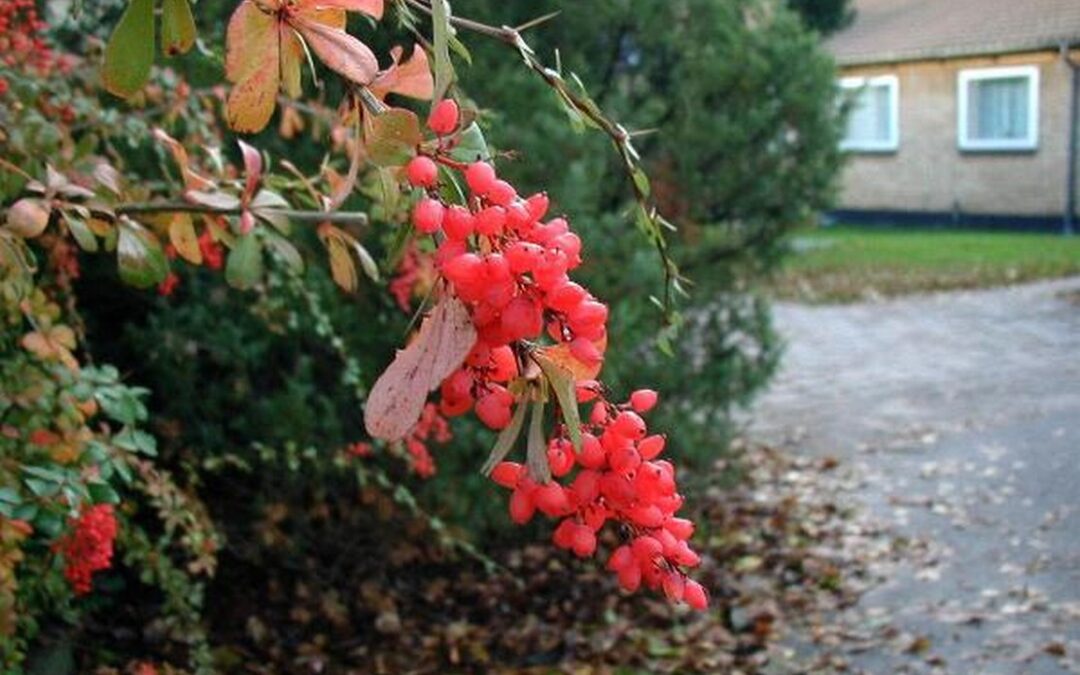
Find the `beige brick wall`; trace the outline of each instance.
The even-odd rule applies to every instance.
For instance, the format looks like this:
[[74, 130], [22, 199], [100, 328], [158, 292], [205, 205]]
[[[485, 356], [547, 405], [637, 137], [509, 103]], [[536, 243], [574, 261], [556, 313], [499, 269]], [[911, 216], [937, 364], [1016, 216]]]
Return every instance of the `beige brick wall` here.
[[[1066, 200], [1067, 143], [1069, 124], [1070, 71], [1057, 52], [842, 68], [843, 76], [896, 75], [899, 82], [899, 149], [888, 154], [850, 153], [844, 173], [840, 208], [854, 209], [951, 212], [955, 208], [971, 214], [1057, 215], [1063, 213]], [[1036, 151], [999, 153], [960, 151], [957, 136], [957, 75], [962, 68], [1033, 65], [1040, 68], [1039, 141]]]

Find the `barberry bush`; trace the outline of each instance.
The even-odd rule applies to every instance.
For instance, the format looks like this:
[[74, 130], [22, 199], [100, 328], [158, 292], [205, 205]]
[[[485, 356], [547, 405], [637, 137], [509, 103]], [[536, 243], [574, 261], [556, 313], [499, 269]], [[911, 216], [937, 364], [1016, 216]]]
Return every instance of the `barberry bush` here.
[[[695, 578], [694, 524], [682, 516], [673, 443], [656, 420], [666, 406], [666, 392], [634, 369], [661, 350], [679, 349], [686, 299], [661, 182], [650, 179], [637, 149], [638, 137], [606, 114], [573, 73], [543, 59], [527, 40], [532, 24], [514, 28], [454, 15], [448, 0], [201, 0], [129, 0], [43, 21], [34, 2], [19, 0], [0, 5], [0, 303], [0, 660], [13, 671], [58, 633], [90, 645], [110, 606], [136, 606], [174, 646], [155, 655], [206, 673], [216, 668], [202, 612], [222, 565], [256, 570], [289, 504], [375, 485], [427, 521], [444, 546], [489, 565], [485, 554], [423, 509], [408, 486], [440, 472], [440, 454], [454, 453], [433, 504], [452, 502], [478, 472], [507, 493], [502, 517], [523, 525], [539, 513], [554, 521], [541, 534], [577, 558], [598, 557], [626, 593], [643, 587], [677, 605], [705, 611], [710, 594]], [[557, 161], [513, 148], [513, 130], [531, 123], [487, 111], [482, 84], [469, 85], [487, 66], [478, 59], [460, 76], [474, 46], [497, 45], [491, 72], [508, 64], [609, 147], [590, 149], [621, 175], [624, 213], [562, 213], [576, 203]], [[632, 300], [606, 279], [625, 279], [642, 296]], [[469, 499], [497, 499], [491, 489], [469, 492]]]

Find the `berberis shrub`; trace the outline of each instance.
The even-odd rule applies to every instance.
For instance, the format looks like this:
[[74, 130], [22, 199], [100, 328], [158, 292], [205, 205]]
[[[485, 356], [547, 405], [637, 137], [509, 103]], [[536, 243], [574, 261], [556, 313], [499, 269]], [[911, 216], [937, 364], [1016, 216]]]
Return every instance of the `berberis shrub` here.
[[[273, 568], [320, 577], [319, 557], [304, 550], [314, 536], [334, 536], [332, 507], [378, 491], [427, 525], [441, 547], [493, 566], [478, 543], [507, 538], [504, 521], [526, 524], [539, 512], [556, 523], [525, 529], [582, 558], [600, 556], [625, 592], [645, 587], [674, 603], [705, 611], [710, 595], [693, 575], [700, 559], [676, 480], [678, 462], [703, 469], [722, 448], [727, 412], [759, 386], [776, 359], [765, 307], [748, 284], [776, 258], [778, 235], [825, 203], [835, 163], [831, 70], [797, 19], [770, 0], [598, 3], [598, 11], [570, 8], [575, 17], [512, 28], [524, 6], [476, 6], [480, 20], [455, 16], [447, 0], [202, 0], [145, 0], [93, 4], [43, 22], [33, 1], [0, 4], [0, 660], [4, 671], [89, 669], [146, 653], [202, 673], [228, 669], [213, 637], [233, 619], [231, 599], [258, 583], [274, 586]], [[382, 556], [386, 537], [426, 536], [381, 530], [366, 520], [365, 554]], [[572, 48], [549, 62], [557, 37]], [[689, 296], [687, 270], [704, 283]]]

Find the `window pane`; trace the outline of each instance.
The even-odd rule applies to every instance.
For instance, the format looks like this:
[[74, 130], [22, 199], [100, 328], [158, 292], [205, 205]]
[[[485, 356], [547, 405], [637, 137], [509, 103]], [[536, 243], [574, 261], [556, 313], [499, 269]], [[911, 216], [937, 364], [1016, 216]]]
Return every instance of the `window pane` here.
[[890, 142], [891, 122], [890, 87], [885, 85], [863, 87], [854, 94], [852, 107], [847, 122], [846, 141], [855, 145], [873, 143], [881, 144]]
[[969, 137], [974, 140], [1022, 140], [1028, 137], [1029, 129], [1029, 100], [1031, 83], [1028, 77], [1019, 76], [1006, 78], [977, 80], [969, 82], [968, 97], [968, 129]]

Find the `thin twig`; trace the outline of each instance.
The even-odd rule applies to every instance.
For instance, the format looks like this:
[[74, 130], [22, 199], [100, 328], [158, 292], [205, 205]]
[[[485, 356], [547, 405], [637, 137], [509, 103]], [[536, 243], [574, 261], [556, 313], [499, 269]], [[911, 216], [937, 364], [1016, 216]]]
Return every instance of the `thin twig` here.
[[[661, 259], [665, 276], [664, 299], [665, 316], [672, 308], [672, 291], [680, 275], [675, 261], [670, 257], [666, 240], [662, 232], [667, 223], [659, 215], [649, 195], [641, 187], [634, 175], [638, 171], [637, 154], [631, 145], [632, 134], [621, 125], [605, 116], [592, 101], [572, 90], [559, 72], [548, 67], [537, 58], [534, 51], [523, 38], [520, 29], [507, 26], [496, 27], [463, 17], [452, 16], [448, 19], [453, 26], [495, 39], [515, 49], [523, 59], [527, 67], [542, 78], [558, 95], [578, 113], [590, 120], [611, 139], [620, 155], [626, 173], [629, 178], [637, 202], [645, 215], [651, 222], [654, 234], [651, 238]], [[407, 5], [431, 15], [432, 7], [422, 0], [403, 0]], [[523, 24], [524, 28], [531, 27], [550, 19], [551, 14]]]

